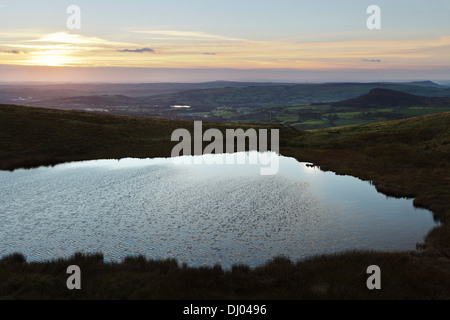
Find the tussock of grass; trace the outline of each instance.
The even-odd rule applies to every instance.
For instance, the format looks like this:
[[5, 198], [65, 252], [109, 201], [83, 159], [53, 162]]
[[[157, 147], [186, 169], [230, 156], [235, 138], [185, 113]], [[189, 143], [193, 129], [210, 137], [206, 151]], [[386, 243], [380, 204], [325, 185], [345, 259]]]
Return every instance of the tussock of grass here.
[[18, 265], [26, 263], [26, 258], [23, 254], [19, 253], [12, 253], [2, 258], [0, 261], [1, 264], [10, 265]]

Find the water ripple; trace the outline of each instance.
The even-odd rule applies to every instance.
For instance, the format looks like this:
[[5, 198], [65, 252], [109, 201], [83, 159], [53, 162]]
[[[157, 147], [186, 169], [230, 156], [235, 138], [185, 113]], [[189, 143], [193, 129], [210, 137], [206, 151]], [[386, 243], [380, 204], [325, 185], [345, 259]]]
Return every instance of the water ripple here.
[[180, 262], [195, 266], [221, 264], [226, 268], [238, 262], [256, 266], [277, 255], [286, 255], [295, 260], [315, 254], [329, 253], [350, 249], [411, 250], [435, 224], [429, 211], [413, 208], [411, 200], [387, 198], [376, 192], [374, 187], [357, 179], [312, 169], [290, 158], [280, 157], [280, 172], [273, 176], [260, 176], [258, 168], [239, 166], [176, 166], [167, 159], [128, 160], [123, 161], [107, 160], [74, 163], [47, 168], [0, 173], [0, 253], [22, 252], [31, 260], [52, 259], [58, 257], [66, 257], [77, 251], [88, 252], [102, 251], [108, 261], [118, 261], [128, 255], [142, 254], [154, 259], [174, 257]]

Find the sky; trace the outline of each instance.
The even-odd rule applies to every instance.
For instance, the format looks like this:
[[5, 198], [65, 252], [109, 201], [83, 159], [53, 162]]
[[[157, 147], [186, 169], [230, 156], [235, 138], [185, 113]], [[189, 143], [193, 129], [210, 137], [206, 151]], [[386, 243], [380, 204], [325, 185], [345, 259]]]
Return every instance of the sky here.
[[[317, 82], [338, 81], [403, 80], [450, 80], [450, 0], [411, 1], [401, 0], [319, 0], [313, 1], [291, 0], [264, 1], [246, 0], [113, 0], [66, 1], [62, 0], [0, 0], [0, 82], [28, 81], [101, 82], [115, 82], [200, 81], [223, 80]], [[370, 30], [365, 22], [371, 15], [366, 12], [369, 5], [377, 5], [380, 9], [381, 29]], [[66, 20], [73, 21], [73, 11], [67, 12], [68, 6], [76, 5], [80, 10], [79, 28], [69, 29]]]

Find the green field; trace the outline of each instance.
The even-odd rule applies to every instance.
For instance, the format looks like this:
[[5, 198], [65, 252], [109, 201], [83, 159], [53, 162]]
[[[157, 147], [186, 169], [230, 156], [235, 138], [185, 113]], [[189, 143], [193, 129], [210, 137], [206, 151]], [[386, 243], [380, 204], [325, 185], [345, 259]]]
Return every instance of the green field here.
[[[305, 106], [301, 107], [278, 107], [276, 115], [270, 121], [290, 125], [300, 130], [304, 130], [322, 128], [362, 124], [366, 124], [383, 121], [406, 118], [442, 112], [450, 112], [450, 106], [438, 108], [426, 107], [415, 107], [391, 109], [367, 109], [356, 111], [348, 111], [342, 108], [332, 108], [329, 106], [322, 106], [319, 108], [314, 109]], [[302, 120], [309, 117], [313, 117], [312, 119]]]
[[[217, 88], [210, 88], [147, 96], [131, 97], [123, 95], [98, 95], [70, 96], [43, 100], [34, 102], [33, 106], [55, 108], [65, 110], [76, 110], [120, 115], [181, 120], [199, 120], [226, 123], [239, 123], [254, 122], [277, 123], [303, 130], [358, 124], [364, 124], [388, 120], [394, 120], [433, 113], [450, 111], [450, 88], [439, 86], [430, 82], [405, 84], [397, 83], [342, 83], [271, 85], [267, 86], [255, 84], [246, 86]], [[172, 108], [173, 105], [189, 105], [190, 109], [180, 109]], [[406, 105], [395, 105], [395, 101], [406, 101]]]
[[421, 106], [397, 108], [381, 108], [373, 109], [367, 108], [361, 109], [338, 107], [334, 107], [330, 105], [310, 106], [312, 105], [289, 105], [285, 106], [267, 106], [255, 109], [247, 109], [237, 108], [237, 109], [222, 107], [209, 112], [191, 112], [192, 117], [197, 119], [202, 117], [211, 121], [236, 123], [257, 122], [263, 122], [278, 123], [295, 127], [296, 129], [305, 130], [352, 125], [366, 124], [383, 121], [400, 119], [442, 112], [450, 112], [450, 106], [440, 107], [427, 107]]

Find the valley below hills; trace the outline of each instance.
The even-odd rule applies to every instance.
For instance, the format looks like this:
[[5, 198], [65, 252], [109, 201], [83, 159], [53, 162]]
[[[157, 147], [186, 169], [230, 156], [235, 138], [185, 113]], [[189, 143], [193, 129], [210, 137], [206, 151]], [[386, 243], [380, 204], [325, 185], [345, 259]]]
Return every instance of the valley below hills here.
[[379, 121], [400, 119], [439, 112], [450, 111], [450, 88], [428, 81], [404, 83], [334, 83], [310, 84], [248, 83], [218, 81], [209, 83], [187, 84], [134, 84], [118, 85], [114, 84], [72, 85], [32, 85], [19, 87], [13, 86], [0, 86], [0, 103], [23, 105], [64, 110], [77, 110], [95, 113], [181, 120], [197, 120], [226, 123], [265, 122], [286, 125], [302, 130], [371, 123]]

